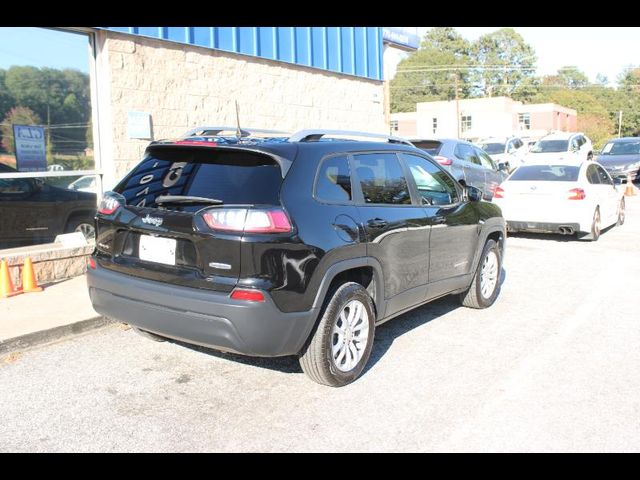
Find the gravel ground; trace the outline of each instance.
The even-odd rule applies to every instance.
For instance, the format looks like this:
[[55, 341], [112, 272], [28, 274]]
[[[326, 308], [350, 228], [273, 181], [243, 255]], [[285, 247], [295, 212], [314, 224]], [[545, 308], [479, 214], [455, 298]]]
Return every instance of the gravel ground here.
[[442, 299], [398, 318], [377, 329], [373, 354], [365, 374], [354, 384], [338, 389], [319, 386], [306, 379], [294, 358], [252, 359], [171, 343], [155, 343], [117, 325], [0, 359], [0, 451], [505, 451], [640, 451], [640, 324], [635, 303], [640, 282], [640, 197], [629, 197], [627, 224], [607, 230], [597, 243], [583, 242], [550, 235], [514, 235], [508, 239], [504, 284], [494, 307], [479, 311], [461, 308], [453, 298]]

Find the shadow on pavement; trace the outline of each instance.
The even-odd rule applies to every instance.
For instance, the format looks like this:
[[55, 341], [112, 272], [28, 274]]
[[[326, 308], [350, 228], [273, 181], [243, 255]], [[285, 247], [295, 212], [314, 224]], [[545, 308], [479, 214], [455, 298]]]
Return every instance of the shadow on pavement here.
[[[362, 374], [364, 375], [380, 360], [396, 339], [412, 330], [429, 322], [458, 308], [462, 308], [458, 295], [449, 295], [433, 301], [399, 316], [381, 325], [376, 327], [375, 338], [370, 358]], [[211, 356], [237, 362], [243, 364], [279, 371], [283, 373], [302, 373], [297, 357], [293, 356], [269, 358], [263, 357], [250, 357], [232, 353], [227, 353], [170, 339], [166, 339], [171, 342], [187, 348], [201, 352]], [[506, 278], [506, 271], [503, 267], [501, 271], [500, 289], [504, 283]]]

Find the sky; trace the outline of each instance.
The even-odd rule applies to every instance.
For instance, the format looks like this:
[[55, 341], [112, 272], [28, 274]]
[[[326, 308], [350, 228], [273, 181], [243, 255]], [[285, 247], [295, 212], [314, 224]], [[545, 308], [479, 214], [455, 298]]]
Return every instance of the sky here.
[[[593, 83], [598, 73], [604, 73], [612, 83], [621, 71], [630, 64], [640, 65], [640, 27], [513, 27], [536, 52], [538, 59], [538, 75], [553, 74], [562, 66], [576, 66], [586, 74]], [[86, 36], [78, 34], [38, 28], [20, 27], [0, 27], [0, 69], [16, 64], [22, 65], [27, 64], [39, 67], [72, 68], [88, 73], [88, 41]], [[466, 38], [472, 41], [484, 34], [498, 30], [501, 27], [454, 27]], [[432, 27], [418, 27], [421, 37]], [[398, 54], [391, 59], [392, 64], [400, 60], [403, 54]]]
[[0, 27], [0, 68], [6, 69], [13, 65], [29, 65], [37, 67], [48, 67], [61, 69], [72, 68], [87, 73], [89, 69], [89, 46], [88, 37], [84, 35], [48, 29], [27, 27]]
[[[555, 74], [561, 66], [575, 66], [589, 77], [590, 81], [595, 82], [597, 73], [605, 74], [610, 82], [614, 82], [621, 71], [632, 64], [640, 67], [640, 27], [512, 27], [536, 51], [537, 59], [538, 75]], [[496, 31], [503, 27], [455, 27], [458, 32], [472, 42], [482, 35]], [[421, 37], [432, 27], [419, 27], [419, 32]]]

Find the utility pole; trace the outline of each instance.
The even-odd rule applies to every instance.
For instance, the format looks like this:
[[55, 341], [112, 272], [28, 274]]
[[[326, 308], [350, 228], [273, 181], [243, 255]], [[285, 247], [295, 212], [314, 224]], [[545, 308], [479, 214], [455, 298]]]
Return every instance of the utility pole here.
[[621, 135], [621, 130], [622, 114], [622, 110], [620, 110], [619, 113], [619, 121], [618, 136], [620, 139]]
[[459, 95], [458, 91], [459, 79], [459, 74], [458, 70], [456, 70], [455, 79], [455, 92], [456, 110], [456, 114], [457, 136], [458, 140], [460, 137], [460, 123], [459, 100]]

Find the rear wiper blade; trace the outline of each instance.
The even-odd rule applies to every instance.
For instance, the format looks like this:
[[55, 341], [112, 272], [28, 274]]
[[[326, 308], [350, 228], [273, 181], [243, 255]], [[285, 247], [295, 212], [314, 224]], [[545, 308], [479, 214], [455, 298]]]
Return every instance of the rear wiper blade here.
[[219, 205], [223, 204], [223, 201], [218, 199], [202, 197], [192, 196], [170, 195], [163, 195], [156, 197], [155, 204], [166, 204], [170, 203], [177, 204], [181, 203], [190, 204], [204, 204], [202, 203], [210, 204]]

